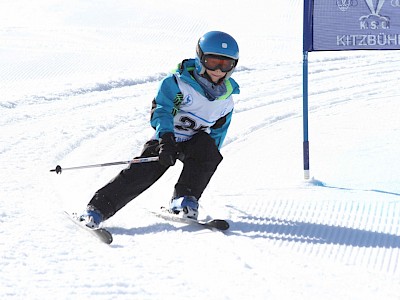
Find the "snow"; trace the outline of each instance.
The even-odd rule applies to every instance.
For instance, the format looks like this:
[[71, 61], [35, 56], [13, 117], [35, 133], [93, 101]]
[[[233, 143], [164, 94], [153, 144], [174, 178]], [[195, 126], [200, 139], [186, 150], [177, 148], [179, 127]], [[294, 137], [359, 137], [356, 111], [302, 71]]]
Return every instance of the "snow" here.
[[[400, 299], [399, 265], [400, 249], [400, 161], [398, 153], [400, 142], [399, 93], [400, 53], [395, 51], [363, 51], [310, 53], [309, 78], [310, 165], [312, 180], [303, 180], [302, 141], [302, 1], [202, 1], [200, 5], [181, 0], [159, 1], [85, 1], [15, 0], [3, 3], [0, 12], [0, 104], [1, 120], [0, 161], [2, 167], [0, 197], [0, 299], [382, 299]], [[150, 213], [168, 201], [181, 167], [180, 163], [168, 171], [163, 178], [104, 224], [114, 234], [114, 242], [109, 246], [100, 243], [65, 217], [63, 211], [82, 211], [94, 192], [120, 171], [124, 166], [65, 171], [60, 176], [48, 171], [58, 165], [67, 167], [128, 160], [139, 154], [143, 143], [153, 134], [149, 124], [150, 106], [160, 80], [184, 58], [193, 57], [197, 39], [208, 30], [228, 31], [238, 40], [241, 51], [239, 66], [233, 76], [241, 86], [241, 94], [235, 97], [236, 106], [232, 124], [222, 151], [224, 159], [202, 198], [200, 218], [212, 217], [226, 218], [232, 225], [226, 234], [164, 221]]]

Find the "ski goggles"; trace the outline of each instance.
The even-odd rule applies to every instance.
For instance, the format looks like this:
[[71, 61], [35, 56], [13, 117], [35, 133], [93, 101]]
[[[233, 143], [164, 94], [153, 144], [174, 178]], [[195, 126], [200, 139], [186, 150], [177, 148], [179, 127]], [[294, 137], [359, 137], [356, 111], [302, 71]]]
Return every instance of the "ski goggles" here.
[[225, 56], [208, 55], [204, 55], [202, 61], [203, 64], [205, 68], [214, 71], [218, 69], [225, 73], [231, 71], [236, 65], [236, 60], [231, 58], [223, 57]]

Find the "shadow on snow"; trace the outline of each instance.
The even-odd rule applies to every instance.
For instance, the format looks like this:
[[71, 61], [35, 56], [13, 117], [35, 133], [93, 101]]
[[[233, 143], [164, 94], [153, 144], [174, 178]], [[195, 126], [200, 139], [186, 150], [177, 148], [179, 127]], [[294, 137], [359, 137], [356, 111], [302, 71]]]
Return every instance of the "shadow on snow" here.
[[323, 244], [334, 244], [361, 247], [400, 248], [400, 236], [384, 233], [374, 232], [366, 230], [343, 227], [339, 226], [293, 221], [282, 220], [273, 218], [263, 218], [247, 216], [239, 218], [243, 221], [238, 221], [232, 222], [230, 231], [226, 234], [231, 235], [236, 235], [247, 236], [253, 238], [264, 238], [304, 243]]
[[166, 221], [165, 223], [163, 222], [157, 223], [149, 226], [129, 228], [129, 229], [121, 227], [106, 227], [113, 235], [129, 235], [133, 236], [138, 235], [142, 235], [161, 232], [166, 231], [183, 231], [192, 232], [204, 230], [210, 230], [199, 225], [199, 226], [187, 224], [176, 224], [176, 226], [172, 225], [175, 223]]

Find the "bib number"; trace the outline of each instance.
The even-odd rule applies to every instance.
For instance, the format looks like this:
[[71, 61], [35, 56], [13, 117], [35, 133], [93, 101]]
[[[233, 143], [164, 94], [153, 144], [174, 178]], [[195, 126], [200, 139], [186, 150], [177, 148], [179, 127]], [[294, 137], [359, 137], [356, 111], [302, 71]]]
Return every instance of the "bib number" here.
[[196, 132], [205, 130], [209, 127], [201, 125], [199, 125], [197, 124], [195, 120], [191, 119], [192, 118], [185, 116], [183, 116], [179, 119], [181, 123], [180, 125], [175, 125], [176, 130], [187, 131], [191, 130]]

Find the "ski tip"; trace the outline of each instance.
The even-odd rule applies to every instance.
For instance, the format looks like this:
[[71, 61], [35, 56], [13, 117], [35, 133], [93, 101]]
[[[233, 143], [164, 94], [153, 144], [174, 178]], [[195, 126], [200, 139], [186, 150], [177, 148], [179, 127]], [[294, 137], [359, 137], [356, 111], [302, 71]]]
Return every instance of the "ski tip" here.
[[95, 229], [101, 232], [102, 233], [101, 238], [99, 235], [99, 237], [103, 242], [107, 244], [111, 244], [113, 241], [113, 237], [111, 233], [108, 230], [101, 228], [97, 229]]
[[225, 220], [217, 219], [215, 219], [208, 222], [213, 227], [214, 227], [222, 231], [228, 230], [230, 227], [229, 223]]

